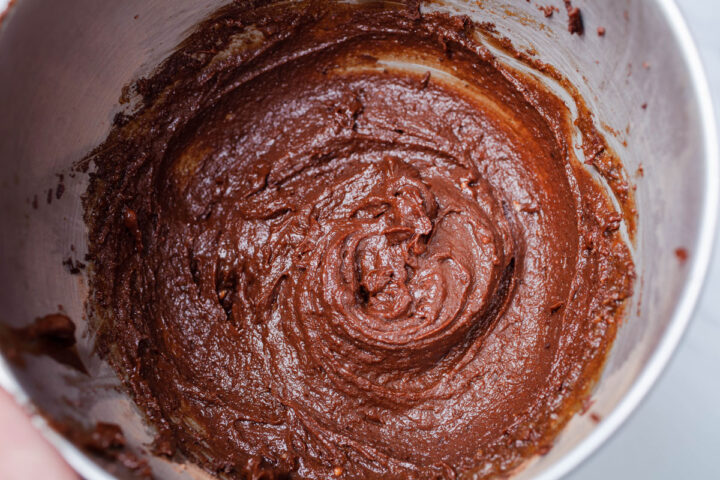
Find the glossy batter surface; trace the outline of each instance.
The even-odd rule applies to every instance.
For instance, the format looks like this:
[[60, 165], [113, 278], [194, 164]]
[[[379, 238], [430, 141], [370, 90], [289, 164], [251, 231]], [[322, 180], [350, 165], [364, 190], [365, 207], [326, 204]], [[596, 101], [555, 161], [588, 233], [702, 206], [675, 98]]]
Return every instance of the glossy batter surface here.
[[[323, 3], [255, 7], [239, 4], [225, 9], [201, 26], [152, 78], [137, 83], [145, 101], [137, 115], [122, 119], [93, 157], [97, 168], [85, 201], [90, 232], [92, 308], [98, 331], [98, 346], [125, 379], [136, 401], [160, 432], [156, 448], [167, 455], [179, 451], [209, 469], [237, 478], [449, 478], [473, 472], [480, 478], [506, 472], [547, 447], [587, 393], [613, 339], [622, 301], [631, 294], [634, 270], [629, 251], [618, 231], [622, 217], [572, 150], [572, 124], [565, 104], [530, 78], [502, 67], [474, 38], [474, 26], [466, 19], [418, 13], [417, 8], [374, 4], [342, 7]], [[603, 139], [592, 133], [592, 155], [603, 156]]]

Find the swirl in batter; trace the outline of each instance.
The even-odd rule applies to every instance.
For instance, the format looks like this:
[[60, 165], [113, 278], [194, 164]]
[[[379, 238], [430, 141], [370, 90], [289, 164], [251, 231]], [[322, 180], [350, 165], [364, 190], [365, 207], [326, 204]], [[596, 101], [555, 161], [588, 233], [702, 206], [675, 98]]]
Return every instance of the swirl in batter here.
[[[534, 454], [546, 450], [592, 386], [614, 337], [623, 301], [631, 294], [635, 267], [618, 229], [623, 217], [573, 151], [573, 127], [566, 105], [531, 77], [501, 66], [475, 38], [475, 27], [469, 20], [387, 5], [339, 6], [321, 2], [250, 7], [238, 3], [219, 12], [199, 28], [153, 77], [136, 84], [146, 101], [134, 116], [120, 119], [107, 141], [92, 156], [97, 167], [85, 200], [90, 234], [92, 304], [100, 348], [124, 378], [136, 401], [160, 432], [162, 450], [170, 454], [174, 447], [208, 469], [239, 478], [451, 478], [465, 474], [487, 477], [507, 472]], [[605, 144], [585, 117], [584, 144], [600, 172], [618, 171]]]

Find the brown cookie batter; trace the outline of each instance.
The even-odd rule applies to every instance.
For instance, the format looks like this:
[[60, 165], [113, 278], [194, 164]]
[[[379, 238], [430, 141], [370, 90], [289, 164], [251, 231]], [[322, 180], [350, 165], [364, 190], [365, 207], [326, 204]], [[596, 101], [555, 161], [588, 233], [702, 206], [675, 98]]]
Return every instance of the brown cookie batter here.
[[[320, 2], [256, 6], [236, 3], [206, 21], [153, 76], [136, 84], [145, 101], [136, 115], [122, 119], [92, 158], [96, 166], [85, 202], [90, 243], [92, 304], [100, 351], [110, 359], [159, 433], [165, 453], [176, 449], [208, 469], [239, 478], [451, 478], [473, 472], [481, 479], [509, 471], [534, 454], [543, 452], [589, 392], [614, 337], [623, 300], [631, 294], [635, 268], [619, 230], [622, 216], [573, 151], [573, 124], [566, 106], [535, 80], [500, 65], [475, 38], [475, 26], [465, 18], [419, 14], [418, 9], [376, 4], [333, 6]], [[579, 108], [584, 147], [601, 174], [613, 172], [611, 186], [621, 185], [618, 169], [583, 108]]]

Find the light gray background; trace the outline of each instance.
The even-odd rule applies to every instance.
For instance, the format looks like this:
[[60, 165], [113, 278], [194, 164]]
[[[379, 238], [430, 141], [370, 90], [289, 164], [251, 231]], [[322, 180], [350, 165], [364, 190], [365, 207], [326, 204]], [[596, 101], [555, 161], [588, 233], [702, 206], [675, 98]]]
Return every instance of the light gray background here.
[[[694, 317], [678, 350], [658, 383], [630, 419], [601, 449], [577, 470], [568, 476], [566, 480], [624, 479], [695, 480], [720, 479], [720, 253], [717, 246], [707, 283]], [[716, 108], [716, 119], [720, 110], [720, 0], [676, 0], [683, 13], [702, 56]]]

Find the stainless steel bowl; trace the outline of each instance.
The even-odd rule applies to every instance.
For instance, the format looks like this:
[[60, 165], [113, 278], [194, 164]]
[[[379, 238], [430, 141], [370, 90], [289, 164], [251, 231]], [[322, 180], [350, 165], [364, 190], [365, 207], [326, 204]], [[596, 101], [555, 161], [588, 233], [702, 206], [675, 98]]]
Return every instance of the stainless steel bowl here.
[[[134, 449], [151, 439], [136, 407], [116, 388], [118, 383], [112, 371], [92, 353], [92, 341], [82, 312], [87, 288], [82, 276], [69, 276], [60, 262], [69, 257], [81, 259], [86, 244], [80, 197], [86, 186], [85, 175], [69, 176], [70, 166], [106, 137], [122, 86], [150, 70], [171, 51], [197, 21], [228, 0], [126, 0], [121, 2], [90, 0], [17, 0], [0, 27], [0, 268], [0, 323], [18, 328], [38, 317], [63, 307], [79, 325], [79, 350], [91, 376], [80, 375], [43, 356], [27, 357], [22, 369], [0, 357], [0, 383], [25, 405], [52, 418], [71, 419], [87, 424], [97, 421], [119, 422]], [[576, 416], [558, 438], [553, 450], [517, 473], [516, 478], [558, 479], [576, 466], [612, 434], [644, 397], [669, 359], [689, 321], [702, 286], [711, 251], [718, 199], [718, 154], [711, 100], [698, 55], [676, 5], [670, 0], [613, 0], [598, 2], [575, 0], [583, 13], [587, 32], [582, 38], [567, 33], [564, 12], [546, 20], [533, 2], [448, 0], [436, 7], [456, 10], [482, 21], [492, 21], [521, 48], [534, 47], [541, 59], [557, 67], [578, 87], [631, 173], [643, 166], [644, 177], [635, 176], [640, 221], [635, 253], [639, 274], [636, 291], [594, 396], [593, 410], [603, 418], [598, 425], [586, 416]], [[84, 454], [49, 427], [43, 416], [35, 415], [36, 424], [74, 468], [87, 479], [113, 479], [104, 460]], [[158, 478], [186, 479], [207, 476], [191, 465], [180, 465], [146, 454]], [[58, 201], [55, 190], [61, 172], [64, 176], [65, 193]], [[677, 248], [687, 248], [689, 259], [682, 263], [674, 253]], [[604, 38], [594, 33], [598, 25], [607, 29]], [[49, 188], [53, 188], [51, 205], [46, 203]]]

